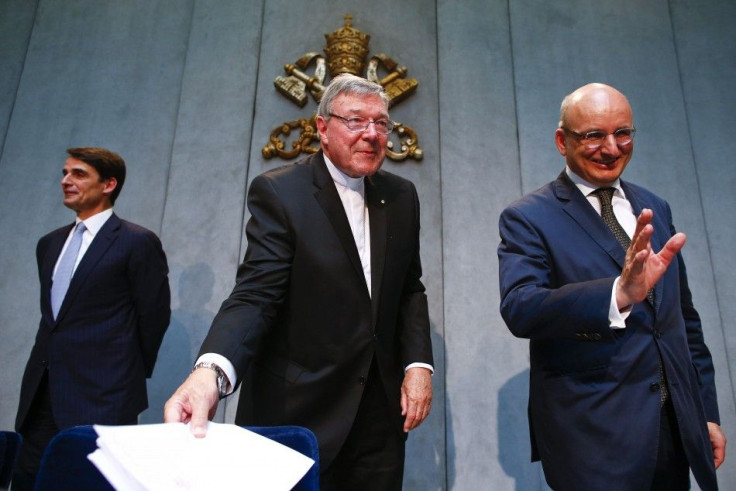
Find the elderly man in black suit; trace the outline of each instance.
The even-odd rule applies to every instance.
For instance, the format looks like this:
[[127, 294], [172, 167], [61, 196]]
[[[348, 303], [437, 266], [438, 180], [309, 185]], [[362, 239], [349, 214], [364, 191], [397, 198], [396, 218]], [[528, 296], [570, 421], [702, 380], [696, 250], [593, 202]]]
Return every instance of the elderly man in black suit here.
[[388, 135], [394, 126], [388, 115], [387, 98], [381, 86], [356, 76], [340, 75], [331, 82], [321, 101], [316, 119], [322, 151], [299, 163], [270, 171], [253, 180], [247, 201], [251, 215], [247, 228], [248, 248], [231, 295], [224, 302], [202, 346], [196, 369], [166, 404], [165, 421], [190, 421], [195, 435], [204, 436], [208, 414], [212, 414], [220, 398], [242, 383], [236, 423], [253, 425], [301, 425], [312, 429], [319, 440], [322, 489], [401, 489], [405, 438], [430, 414], [432, 353], [425, 288], [420, 280], [419, 233], [419, 204], [415, 187], [406, 180], [379, 169], [384, 159]]

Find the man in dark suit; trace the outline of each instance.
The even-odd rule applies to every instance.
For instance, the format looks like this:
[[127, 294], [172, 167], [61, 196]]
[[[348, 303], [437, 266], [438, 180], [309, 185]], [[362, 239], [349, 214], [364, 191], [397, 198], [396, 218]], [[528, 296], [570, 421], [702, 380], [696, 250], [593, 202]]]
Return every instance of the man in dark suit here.
[[533, 460], [541, 460], [547, 481], [554, 490], [605, 490], [689, 489], [689, 468], [703, 490], [718, 489], [715, 470], [725, 458], [725, 438], [720, 428], [712, 359], [704, 342], [700, 319], [693, 305], [681, 252], [686, 236], [674, 230], [669, 204], [645, 189], [618, 179], [632, 156], [634, 132], [631, 109], [625, 96], [610, 86], [589, 83], [564, 98], [555, 141], [568, 166], [557, 179], [509, 206], [500, 216], [500, 265], [501, 313], [513, 335], [530, 339], [530, 389], [529, 414]]
[[253, 180], [247, 201], [251, 215], [247, 228], [248, 249], [238, 271], [236, 286], [214, 320], [194, 371], [165, 406], [165, 421], [190, 421], [195, 435], [204, 436], [207, 416], [212, 414], [220, 396], [242, 383], [236, 421], [237, 425], [300, 425], [312, 429], [319, 440], [322, 489], [401, 489], [406, 433], [419, 425], [430, 412], [432, 356], [428, 314], [419, 258], [419, 204], [413, 184], [379, 169], [385, 156], [388, 134], [392, 129], [386, 97], [380, 86], [354, 75], [340, 75], [333, 80], [321, 100], [316, 120], [322, 151], [299, 163], [270, 171]]
[[41, 322], [22, 381], [16, 428], [24, 439], [13, 483], [13, 489], [31, 489], [43, 450], [54, 435], [63, 429], [81, 424], [135, 424], [139, 413], [147, 407], [146, 378], [151, 376], [159, 347], [169, 322], [170, 304], [167, 261], [160, 242], [154, 233], [117, 217], [111, 209], [124, 184], [126, 164], [119, 155], [102, 148], [69, 148], [61, 182], [65, 205], [76, 212], [76, 222], [53, 231], [40, 239], [36, 251], [41, 289]]

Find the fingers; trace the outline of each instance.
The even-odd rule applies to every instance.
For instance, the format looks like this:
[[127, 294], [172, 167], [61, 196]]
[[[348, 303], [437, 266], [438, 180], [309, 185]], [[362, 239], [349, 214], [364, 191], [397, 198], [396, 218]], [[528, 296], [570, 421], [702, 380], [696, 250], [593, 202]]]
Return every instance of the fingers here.
[[686, 242], [686, 235], [683, 233], [677, 233], [671, 237], [662, 249], [658, 255], [663, 262], [667, 265], [671, 262], [673, 258], [677, 255], [684, 246]]
[[194, 436], [200, 438], [206, 435], [208, 420], [215, 413], [219, 399], [215, 372], [207, 368], [199, 368], [193, 372], [177, 390], [164, 407], [164, 421], [190, 423], [190, 430]]
[[635, 241], [639, 235], [648, 224], [650, 224], [653, 217], [653, 213], [651, 209], [643, 208], [641, 212], [637, 218], [636, 227], [634, 232], [632, 241]]
[[651, 240], [654, 230], [652, 224], [653, 212], [649, 209], [643, 209], [638, 218], [635, 232], [625, 258], [620, 280], [617, 285], [616, 298], [618, 307], [622, 309], [644, 300], [648, 291], [657, 283], [686, 242], [686, 234], [678, 233], [672, 236], [658, 253], [653, 252], [651, 246]]
[[709, 434], [714, 456], [714, 462], [716, 469], [725, 461], [726, 449], [726, 438], [720, 426], [715, 423], [709, 422], [707, 423]]
[[419, 426], [427, 417], [431, 410], [432, 389], [431, 384], [431, 372], [424, 368], [411, 368], [406, 374], [401, 389], [401, 403], [402, 415], [405, 419], [403, 428], [404, 432], [408, 432]]
[[178, 397], [178, 391], [167, 401], [164, 407], [164, 423], [174, 423], [178, 422], [185, 423], [189, 422], [191, 411], [185, 401]]

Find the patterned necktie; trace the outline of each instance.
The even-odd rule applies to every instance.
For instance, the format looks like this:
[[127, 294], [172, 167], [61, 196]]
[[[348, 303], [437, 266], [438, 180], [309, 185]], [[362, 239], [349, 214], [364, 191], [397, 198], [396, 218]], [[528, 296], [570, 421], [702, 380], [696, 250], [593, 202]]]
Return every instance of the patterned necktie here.
[[[599, 188], [593, 192], [599, 200], [601, 207], [601, 217], [609, 228], [613, 233], [617, 240], [626, 251], [630, 247], [631, 240], [626, 232], [618, 221], [614, 213], [612, 205], [612, 198], [615, 192], [615, 188], [609, 187], [607, 188]], [[655, 296], [653, 288], [647, 291], [647, 298], [650, 304], [654, 306]]]
[[630, 245], [631, 240], [626, 232], [617, 220], [612, 207], [612, 198], [616, 188], [609, 187], [607, 188], [600, 188], [594, 191], [594, 193], [599, 200], [601, 207], [601, 216], [606, 224], [611, 230], [618, 241], [626, 251]]
[[57, 316], [61, 305], [67, 292], [71, 279], [73, 275], [77, 257], [81, 246], [83, 234], [86, 228], [83, 222], [79, 222], [66, 250], [61, 258], [52, 284], [51, 293], [51, 303], [54, 320]]
[[[609, 187], [607, 188], [601, 188], [597, 189], [593, 192], [599, 200], [601, 207], [601, 217], [624, 249], [627, 250], [631, 242], [630, 238], [618, 221], [614, 213], [612, 205], [612, 198], [615, 192], [615, 188]], [[664, 405], [669, 395], [661, 358], [660, 356], [659, 372], [660, 378], [660, 399], [661, 405]], [[653, 307], [655, 304], [654, 289], [652, 288], [647, 291], [647, 299]]]

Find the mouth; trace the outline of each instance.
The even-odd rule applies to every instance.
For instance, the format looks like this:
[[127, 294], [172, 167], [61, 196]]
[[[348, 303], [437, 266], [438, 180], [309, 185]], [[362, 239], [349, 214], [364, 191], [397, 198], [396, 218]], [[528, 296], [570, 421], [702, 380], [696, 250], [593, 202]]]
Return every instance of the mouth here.
[[613, 158], [611, 159], [593, 159], [592, 162], [599, 166], [610, 168], [615, 167], [617, 163], [619, 160], [619, 158]]

